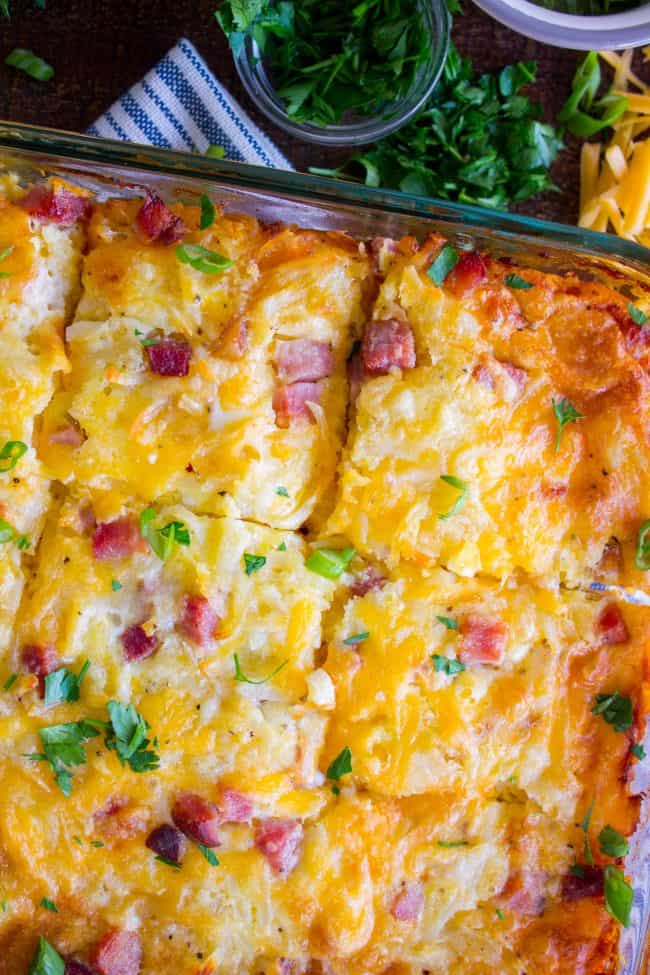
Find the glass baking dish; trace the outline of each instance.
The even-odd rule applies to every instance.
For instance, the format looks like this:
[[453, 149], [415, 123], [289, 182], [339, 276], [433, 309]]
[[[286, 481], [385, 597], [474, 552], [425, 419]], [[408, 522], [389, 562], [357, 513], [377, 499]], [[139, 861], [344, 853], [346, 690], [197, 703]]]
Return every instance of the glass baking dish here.
[[[417, 235], [438, 231], [462, 247], [471, 247], [528, 266], [555, 273], [571, 271], [608, 284], [635, 300], [650, 297], [650, 250], [620, 238], [520, 216], [278, 170], [273, 170], [194, 155], [0, 121], [0, 165], [29, 182], [53, 174], [90, 189], [99, 196], [139, 194], [146, 186], [169, 198], [196, 198], [206, 190], [227, 209], [248, 213], [268, 223], [283, 221], [310, 228], [344, 230], [358, 237]], [[621, 931], [619, 975], [648, 975], [650, 969], [648, 938], [650, 926], [650, 794], [650, 761], [637, 763], [632, 789], [643, 796], [639, 824], [625, 865], [636, 889], [630, 927]], [[650, 736], [646, 736], [646, 749], [650, 752]]]

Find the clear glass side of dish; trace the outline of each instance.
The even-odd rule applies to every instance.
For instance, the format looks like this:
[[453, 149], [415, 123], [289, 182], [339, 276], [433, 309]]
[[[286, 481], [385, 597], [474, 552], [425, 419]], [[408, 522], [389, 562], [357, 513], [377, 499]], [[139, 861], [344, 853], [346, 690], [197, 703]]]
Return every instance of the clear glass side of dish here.
[[[508, 214], [307, 176], [289, 171], [272, 170], [162, 149], [110, 141], [0, 121], [0, 171], [14, 171], [26, 184], [53, 175], [90, 190], [100, 197], [137, 195], [147, 188], [169, 199], [197, 199], [205, 192], [229, 210], [249, 213], [268, 223], [283, 222], [311, 228], [345, 231], [359, 238], [417, 236], [439, 231], [460, 247], [473, 248], [527, 266], [554, 273], [573, 273], [608, 284], [632, 300], [650, 296], [650, 250], [616, 237]], [[639, 822], [626, 863], [635, 891], [630, 927], [621, 933], [619, 975], [650, 975], [650, 758], [637, 764], [631, 790], [642, 796]], [[650, 733], [645, 746], [650, 756]]]

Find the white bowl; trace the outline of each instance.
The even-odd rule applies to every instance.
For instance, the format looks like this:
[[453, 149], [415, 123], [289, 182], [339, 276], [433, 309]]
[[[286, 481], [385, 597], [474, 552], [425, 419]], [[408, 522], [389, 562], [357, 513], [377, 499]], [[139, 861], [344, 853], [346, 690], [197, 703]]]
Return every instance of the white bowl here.
[[623, 12], [600, 16], [574, 15], [557, 12], [524, 0], [475, 0], [478, 6], [497, 20], [521, 34], [554, 46], [572, 49], [612, 50], [642, 46], [650, 43], [650, 2]]

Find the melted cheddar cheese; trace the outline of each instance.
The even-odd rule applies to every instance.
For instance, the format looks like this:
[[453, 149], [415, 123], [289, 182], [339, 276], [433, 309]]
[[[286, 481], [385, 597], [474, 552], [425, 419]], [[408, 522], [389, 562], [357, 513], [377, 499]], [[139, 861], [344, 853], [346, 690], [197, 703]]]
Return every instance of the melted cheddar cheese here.
[[[249, 216], [219, 212], [205, 227], [199, 206], [137, 198], [96, 201], [69, 222], [50, 201], [30, 210], [30, 198], [7, 176], [0, 205], [0, 322], [1, 349], [0, 464], [0, 974], [34, 973], [42, 938], [56, 958], [98, 975], [612, 975], [617, 964], [618, 924], [604, 895], [607, 869], [625, 885], [625, 865], [599, 837], [608, 826], [622, 844], [636, 829], [639, 802], [627, 787], [648, 708], [650, 609], [627, 601], [626, 589], [648, 590], [641, 533], [650, 513], [648, 352], [625, 298], [597, 283], [520, 269], [478, 255], [436, 285], [430, 273], [443, 239], [358, 242], [346, 235], [264, 225]], [[217, 274], [185, 257], [207, 252], [228, 259]], [[25, 447], [14, 465], [2, 470], [2, 445], [18, 441]], [[558, 403], [578, 414], [558, 428]]]

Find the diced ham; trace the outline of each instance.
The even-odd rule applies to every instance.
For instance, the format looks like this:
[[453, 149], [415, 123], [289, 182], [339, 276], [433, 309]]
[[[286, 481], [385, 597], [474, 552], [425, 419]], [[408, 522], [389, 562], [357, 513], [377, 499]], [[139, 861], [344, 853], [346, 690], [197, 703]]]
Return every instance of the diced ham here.
[[93, 975], [92, 970], [84, 964], [76, 960], [68, 960], [66, 963], [64, 975]]
[[130, 662], [141, 660], [151, 656], [159, 649], [160, 641], [158, 637], [154, 634], [149, 635], [141, 624], [134, 624], [127, 628], [122, 634], [120, 639], [122, 643], [126, 660]]
[[276, 416], [276, 424], [280, 427], [286, 428], [290, 425], [292, 420], [301, 419], [306, 419], [311, 422], [315, 422], [313, 414], [307, 403], [320, 403], [322, 392], [322, 384], [318, 382], [297, 382], [290, 385], [283, 385], [276, 387], [273, 397], [273, 406]]
[[240, 822], [247, 822], [251, 819], [253, 811], [253, 804], [250, 798], [244, 794], [234, 789], [224, 789], [219, 800], [219, 808], [223, 823]]
[[277, 342], [275, 362], [279, 379], [283, 382], [289, 384], [306, 381], [315, 381], [328, 377], [334, 371], [334, 359], [332, 351], [328, 343], [309, 339], [296, 339], [287, 341], [281, 341]]
[[258, 825], [255, 835], [255, 845], [266, 858], [274, 872], [284, 877], [292, 871], [299, 861], [303, 832], [302, 823], [297, 820], [267, 819]]
[[546, 875], [543, 871], [532, 869], [515, 871], [508, 879], [500, 895], [499, 900], [509, 911], [522, 916], [538, 916], [544, 912], [546, 897], [545, 893]]
[[393, 319], [369, 322], [366, 326], [362, 340], [361, 353], [364, 370], [370, 376], [387, 374], [392, 368], [408, 369], [416, 367], [416, 358], [413, 332], [406, 322]]
[[150, 833], [146, 841], [146, 846], [158, 855], [175, 863], [180, 863], [185, 855], [187, 847], [187, 842], [182, 832], [170, 824], [161, 824]]
[[507, 361], [500, 361], [499, 364], [509, 377], [522, 392], [529, 380], [529, 375], [527, 371]]
[[461, 621], [459, 630], [461, 638], [458, 653], [459, 659], [465, 664], [500, 664], [505, 651], [507, 636], [507, 627], [502, 621], [493, 619], [476, 613], [470, 613]]
[[221, 845], [218, 830], [222, 819], [219, 809], [212, 803], [193, 793], [183, 793], [177, 797], [172, 810], [172, 818], [175, 825], [189, 838], [207, 847], [215, 847]]
[[181, 632], [200, 647], [207, 647], [212, 643], [216, 629], [221, 619], [220, 615], [204, 595], [186, 595], [184, 600], [183, 611], [179, 626]]
[[487, 278], [487, 270], [484, 260], [478, 252], [472, 251], [462, 253], [457, 263], [447, 276], [444, 283], [446, 288], [452, 292], [457, 298], [461, 298], [477, 288]]
[[93, 537], [93, 557], [99, 561], [108, 561], [122, 559], [144, 549], [143, 540], [137, 522], [129, 516], [124, 516], [109, 522], [100, 523], [96, 526]]
[[146, 200], [136, 215], [136, 225], [141, 234], [150, 242], [158, 242], [168, 245], [178, 242], [184, 236], [186, 229], [181, 219], [172, 212], [158, 195], [154, 193], [149, 193]]
[[29, 215], [45, 222], [55, 223], [63, 227], [70, 227], [79, 221], [86, 220], [90, 217], [92, 210], [92, 203], [90, 199], [78, 195], [70, 191], [61, 189], [54, 190], [45, 186], [34, 186], [20, 202], [21, 207], [27, 211]]
[[150, 370], [157, 375], [165, 377], [182, 377], [188, 375], [190, 363], [192, 356], [192, 349], [188, 342], [181, 338], [167, 337], [153, 344], [145, 346], [145, 352]]
[[59, 444], [76, 448], [82, 445], [86, 439], [85, 435], [78, 424], [72, 421], [69, 421], [57, 427], [49, 434], [48, 439], [50, 443]]
[[475, 366], [472, 372], [472, 378], [488, 389], [496, 389], [506, 398], [511, 399], [513, 393], [520, 393], [524, 390], [529, 378], [528, 372], [507, 361], [500, 361], [490, 357], [486, 357]]
[[625, 622], [620, 607], [614, 602], [610, 602], [603, 609], [599, 615], [596, 624], [597, 631], [600, 638], [600, 642], [609, 645], [616, 645], [627, 643], [630, 638], [630, 634]]
[[45, 694], [45, 677], [57, 669], [60, 665], [56, 651], [51, 645], [45, 644], [41, 645], [32, 644], [23, 646], [21, 653], [21, 663], [26, 672], [39, 676], [39, 693], [42, 698]]
[[116, 928], [109, 931], [104, 936], [95, 946], [91, 953], [90, 962], [98, 975], [139, 975], [142, 966], [143, 954], [139, 933]]
[[604, 886], [603, 868], [599, 866], [586, 866], [581, 866], [582, 876], [570, 873], [563, 878], [562, 887], [562, 897], [566, 900], [572, 901], [589, 897], [602, 897]]
[[419, 919], [424, 907], [424, 894], [420, 883], [408, 883], [401, 888], [394, 898], [390, 910], [392, 916], [396, 919], [402, 921], [415, 921]]
[[104, 836], [114, 839], [128, 839], [144, 831], [147, 826], [147, 815], [145, 809], [133, 805], [129, 797], [124, 795], [114, 795], [104, 805], [93, 814], [97, 827]]
[[350, 586], [350, 592], [353, 596], [357, 596], [361, 597], [374, 590], [383, 588], [387, 581], [386, 577], [381, 574], [374, 566], [367, 566], [361, 573], [356, 576]]

